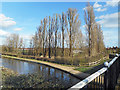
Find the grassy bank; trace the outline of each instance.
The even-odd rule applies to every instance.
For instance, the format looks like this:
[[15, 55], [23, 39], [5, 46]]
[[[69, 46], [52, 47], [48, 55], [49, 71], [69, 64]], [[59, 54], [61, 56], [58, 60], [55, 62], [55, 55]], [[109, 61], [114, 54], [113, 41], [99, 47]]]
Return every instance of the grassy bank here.
[[[18, 88], [64, 88], [64, 86], [65, 85], [61, 84], [61, 82], [54, 79], [52, 78], [54, 77], [46, 78], [49, 80], [44, 79], [43, 76], [42, 76], [39, 74], [38, 73], [30, 74], [25, 75], [25, 74], [20, 75], [11, 70], [6, 68], [0, 67], [0, 71], [2, 74], [2, 84], [3, 84], [2, 88], [3, 90], [7, 88], [11, 89]], [[52, 81], [54, 80], [55, 82]]]
[[74, 69], [85, 73], [91, 74], [97, 71], [103, 67], [104, 66], [104, 62], [109, 61], [109, 59], [105, 59], [107, 60], [101, 60], [101, 62], [93, 66], [80, 66], [77, 68]]
[[65, 65], [58, 64], [45, 61], [42, 61], [33, 59], [29, 59], [16, 57], [4, 55], [1, 56], [3, 57], [12, 59], [19, 60], [29, 62], [37, 63], [45, 65], [59, 70], [63, 71], [72, 75], [80, 79], [83, 79], [87, 77], [89, 75], [87, 74], [79, 72], [81, 71], [75, 70], [73, 70], [77, 67], [72, 67]]
[[55, 57], [53, 56], [50, 58], [47, 57], [49, 56], [44, 57], [40, 56], [24, 55], [21, 55], [13, 53], [1, 53], [4, 55], [17, 57], [22, 58], [33, 59], [42, 61], [46, 61], [58, 64], [69, 65], [79, 66], [84, 65], [89, 65], [89, 63], [94, 62], [98, 60], [103, 59], [105, 56], [105, 58], [109, 58], [107, 54], [102, 54], [104, 53], [100, 54], [99, 54], [95, 56], [89, 57], [84, 56], [86, 55], [81, 55], [81, 54], [76, 56], [75, 54], [73, 57], [68, 57], [64, 56], [64, 57], [59, 56]]
[[[93, 66], [75, 66], [75, 65], [66, 65], [66, 64], [55, 64], [56, 66], [59, 65], [59, 66], [64, 66], [66, 68], [67, 67], [72, 70], [80, 71], [80, 72], [88, 73], [88, 74], [92, 74], [93, 72], [97, 71], [92, 68], [96, 67], [104, 63], [106, 61], [110, 59], [106, 59], [106, 60], [101, 60], [100, 63]], [[7, 58], [18, 59], [18, 60], [24, 60], [24, 61], [34, 61], [34, 62], [39, 62], [44, 64], [48, 64], [48, 65], [51, 64], [54, 65], [54, 63], [48, 62], [48, 61], [35, 60], [35, 59], [26, 59], [26, 58], [19, 58], [19, 57], [14, 57], [14, 56], [7, 56], [7, 55], [2, 55], [2, 57], [7, 57]], [[100, 68], [97, 68], [100, 69]], [[50, 63], [48, 64], [48, 63]], [[63, 70], [64, 70], [64, 69]], [[69, 71], [70, 71], [70, 70]]]

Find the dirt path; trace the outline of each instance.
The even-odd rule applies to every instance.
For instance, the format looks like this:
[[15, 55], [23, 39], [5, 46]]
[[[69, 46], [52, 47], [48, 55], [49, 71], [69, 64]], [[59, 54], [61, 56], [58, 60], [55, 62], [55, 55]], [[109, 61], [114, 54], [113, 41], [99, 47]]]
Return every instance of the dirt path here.
[[2, 57], [10, 58], [18, 60], [26, 61], [36, 63], [42, 64], [48, 66], [55, 68], [68, 73], [82, 80], [88, 76], [90, 75], [86, 73], [85, 73], [75, 70], [74, 71], [75, 67], [63, 66], [62, 65], [49, 62], [41, 61], [33, 59], [29, 59], [16, 57], [10, 56], [2, 55]]

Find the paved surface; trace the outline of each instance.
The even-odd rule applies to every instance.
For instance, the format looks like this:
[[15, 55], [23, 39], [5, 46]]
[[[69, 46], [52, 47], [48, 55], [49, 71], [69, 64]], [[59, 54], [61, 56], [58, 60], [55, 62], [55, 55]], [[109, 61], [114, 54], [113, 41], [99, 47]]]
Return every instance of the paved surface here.
[[3, 55], [1, 56], [3, 57], [12, 58], [17, 60], [28, 61], [30, 62], [43, 64], [57, 69], [64, 71], [71, 74], [76, 77], [82, 80], [83, 79], [87, 77], [88, 76], [90, 75], [85, 73], [84, 73], [73, 69], [75, 69], [75, 67], [62, 66], [62, 65], [57, 64], [43, 61], [41, 61], [33, 59], [28, 59], [22, 58], [14, 57]]

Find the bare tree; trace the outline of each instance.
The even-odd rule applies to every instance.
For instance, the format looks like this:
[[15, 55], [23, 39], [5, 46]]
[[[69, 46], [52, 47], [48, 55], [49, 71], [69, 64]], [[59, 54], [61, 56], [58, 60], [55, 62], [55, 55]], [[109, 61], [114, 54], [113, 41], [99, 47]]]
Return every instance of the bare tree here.
[[68, 19], [69, 25], [68, 24], [69, 28], [66, 30], [68, 31], [69, 39], [69, 49], [70, 53], [69, 51], [69, 56], [71, 56], [72, 47], [75, 40], [75, 37], [76, 29], [75, 29], [77, 25], [77, 29], [78, 28], [77, 24], [78, 26], [77, 22], [78, 23], [80, 24], [80, 20], [77, 18], [79, 18], [79, 14], [78, 14], [76, 9], [73, 9], [69, 8], [67, 12]]
[[11, 34], [8, 38], [7, 36], [6, 42], [7, 40], [7, 44], [6, 44], [8, 48], [8, 52], [13, 52], [13, 51], [17, 53], [19, 44], [19, 35], [17, 34]]
[[38, 37], [39, 49], [39, 55], [41, 55], [42, 47], [43, 49], [42, 44], [42, 39], [43, 27], [43, 21], [41, 19], [41, 24], [38, 29]]
[[68, 33], [65, 33], [65, 43], [67, 47], [65, 48], [69, 48], [69, 37]]
[[20, 40], [18, 48], [18, 50], [19, 48], [21, 53], [21, 49], [23, 46], [23, 38], [20, 38]]
[[57, 44], [57, 33], [59, 25], [58, 24], [58, 15], [56, 14], [55, 27], [55, 54], [54, 54], [56, 58], [56, 56]]
[[94, 28], [93, 28], [91, 36], [92, 36], [92, 50], [91, 51], [93, 56], [97, 55], [98, 51], [96, 50], [98, 50], [98, 46], [97, 42], [98, 38], [98, 26], [96, 22], [94, 25]]
[[6, 38], [6, 42], [7, 50], [8, 52], [12, 52], [14, 50], [13, 43], [12, 39], [11, 38], [13, 37], [10, 36]]
[[51, 44], [50, 46], [51, 40], [51, 26], [50, 28], [51, 24], [51, 17], [49, 15], [49, 58], [51, 58]]
[[29, 55], [33, 55], [33, 39], [30, 39], [30, 42], [29, 49], [30, 47], [29, 51]]
[[64, 35], [65, 29], [67, 25], [68, 21], [67, 23], [67, 18], [65, 14], [64, 13], [63, 11], [62, 14], [62, 19], [60, 14], [59, 16], [61, 24], [62, 32], [62, 58], [64, 55], [64, 37], [65, 39]]
[[61, 32], [58, 32], [58, 47], [61, 48]]
[[38, 36], [37, 32], [36, 32], [33, 38], [33, 42], [34, 50], [34, 56], [37, 55], [38, 55]]
[[51, 48], [52, 55], [54, 52], [54, 48], [55, 44], [54, 39], [54, 35], [53, 35], [55, 27], [55, 17], [52, 18], [51, 27], [51, 46], [52, 50]]
[[49, 33], [47, 31], [45, 41], [45, 56], [48, 55], [49, 55], [49, 50], [48, 52], [49, 44]]
[[23, 44], [23, 38], [20, 38], [19, 47], [20, 48], [22, 48]]
[[88, 3], [85, 11], [84, 10], [85, 13], [84, 18], [85, 16], [86, 29], [88, 37], [88, 52], [90, 57], [92, 53], [91, 54], [92, 48], [92, 33], [91, 35], [93, 29], [94, 31], [94, 28], [93, 27], [95, 23], [95, 17], [94, 13], [93, 8], [90, 4], [91, 3]]
[[103, 52], [105, 49], [104, 40], [103, 42], [104, 37], [103, 36], [103, 32], [102, 32], [100, 24], [99, 23], [98, 32], [98, 52]]
[[77, 33], [75, 39], [76, 37], [75, 41], [74, 45], [76, 45], [74, 47], [78, 49], [81, 48], [83, 48], [85, 46], [84, 43], [84, 37], [81, 31], [82, 30], [79, 30], [75, 33]]
[[22, 49], [23, 47], [22, 54], [25, 55], [25, 51], [26, 45], [26, 40], [23, 41], [23, 45]]
[[43, 32], [42, 37], [43, 41], [42, 39], [43, 45], [43, 55], [45, 58], [45, 49], [44, 51], [45, 45], [45, 38], [46, 32], [47, 22], [47, 18], [44, 18], [43, 23]]

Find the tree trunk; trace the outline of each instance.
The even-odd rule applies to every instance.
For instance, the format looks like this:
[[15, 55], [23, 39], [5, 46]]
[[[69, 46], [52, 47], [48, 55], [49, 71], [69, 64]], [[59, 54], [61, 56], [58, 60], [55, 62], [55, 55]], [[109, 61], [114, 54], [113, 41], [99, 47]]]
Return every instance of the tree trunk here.
[[51, 58], [50, 53], [51, 55], [50, 43], [50, 39], [51, 37], [50, 32], [51, 34], [50, 29], [50, 15], [49, 17], [49, 58]]
[[71, 55], [72, 43], [71, 36], [72, 32], [71, 34], [72, 25], [70, 23], [70, 38], [69, 36], [70, 40], [70, 45], [69, 52], [70, 50], [69, 55], [70, 57]]
[[62, 25], [62, 57], [64, 57], [64, 29]]

